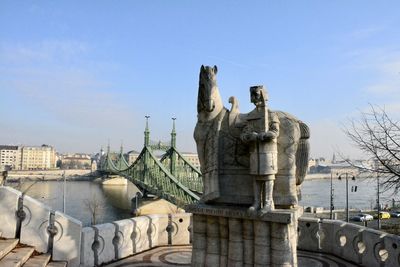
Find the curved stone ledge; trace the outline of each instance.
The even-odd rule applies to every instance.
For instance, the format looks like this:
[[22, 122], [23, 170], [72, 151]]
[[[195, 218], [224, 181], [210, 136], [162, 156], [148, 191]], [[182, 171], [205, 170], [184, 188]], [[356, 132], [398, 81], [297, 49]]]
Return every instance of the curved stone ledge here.
[[185, 213], [180, 214], [162, 215], [152, 215], [142, 216], [94, 226], [83, 228], [82, 233], [81, 262], [81, 266], [97, 266], [109, 262], [121, 259], [156, 247], [170, 245], [185, 245], [190, 244], [191, 236], [190, 228], [191, 222], [191, 214]]
[[400, 266], [400, 237], [346, 222], [334, 220], [323, 220], [311, 218], [300, 218], [298, 226], [299, 236], [298, 245], [298, 249], [316, 252], [328, 253], [357, 264], [361, 266], [375, 267], [379, 267], [388, 266], [386, 267]]

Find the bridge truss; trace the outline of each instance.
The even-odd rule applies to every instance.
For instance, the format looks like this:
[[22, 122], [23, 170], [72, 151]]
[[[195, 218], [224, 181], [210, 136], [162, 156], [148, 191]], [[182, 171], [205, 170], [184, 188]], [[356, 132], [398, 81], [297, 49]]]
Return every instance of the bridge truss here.
[[[202, 192], [202, 183], [201, 172], [188, 161], [176, 148], [176, 142], [175, 119], [173, 122], [173, 129], [171, 133], [171, 142], [169, 146], [159, 142], [155, 144], [150, 144], [150, 134], [147, 117], [145, 131], [144, 146], [137, 159], [130, 165], [129, 165], [124, 156], [122, 146], [119, 154], [112, 154], [108, 146], [107, 152], [100, 162], [99, 170], [106, 173], [119, 175], [124, 177], [145, 191], [171, 202], [178, 206], [183, 206], [198, 201]], [[154, 150], [163, 150], [166, 152], [158, 159], [154, 153]]]

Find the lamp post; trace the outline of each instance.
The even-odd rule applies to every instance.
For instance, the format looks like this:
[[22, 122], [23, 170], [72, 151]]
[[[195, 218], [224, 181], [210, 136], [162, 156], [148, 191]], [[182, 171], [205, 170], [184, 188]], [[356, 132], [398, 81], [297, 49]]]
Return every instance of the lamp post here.
[[[345, 175], [346, 183], [346, 222], [349, 222], [349, 209], [348, 192], [348, 183], [349, 173], [347, 172], [343, 174], [341, 174], [337, 173], [338, 179], [340, 180], [342, 179], [342, 175]], [[355, 180], [354, 174], [351, 178], [353, 180]]]
[[333, 199], [334, 199], [333, 192], [333, 175], [331, 171], [330, 184], [330, 219], [333, 219], [333, 211], [334, 207], [333, 204], [334, 206]]
[[380, 212], [380, 190], [379, 175], [377, 171], [377, 210], [378, 216], [377, 221], [377, 225], [378, 231], [381, 227], [381, 223]]

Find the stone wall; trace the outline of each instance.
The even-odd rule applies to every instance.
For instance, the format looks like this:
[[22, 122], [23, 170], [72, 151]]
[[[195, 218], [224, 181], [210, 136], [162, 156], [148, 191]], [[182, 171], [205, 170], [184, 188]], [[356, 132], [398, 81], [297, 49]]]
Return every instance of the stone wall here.
[[70, 267], [85, 266], [94, 266], [124, 258], [146, 250], [160, 246], [173, 245], [186, 245], [191, 243], [191, 213], [181, 213], [165, 215], [156, 215], [142, 216], [114, 222], [82, 228], [82, 223], [62, 213], [52, 210], [47, 206], [32, 198], [22, 194], [18, 191], [8, 187], [0, 186], [0, 237], [7, 238], [20, 238], [20, 243], [32, 246], [39, 252], [51, 253], [53, 261], [66, 261]]
[[159, 246], [174, 245], [185, 245], [190, 244], [191, 236], [191, 214], [187, 213], [178, 214], [142, 216], [104, 224], [83, 228], [82, 233], [81, 260], [81, 266], [95, 266], [127, 257]]
[[400, 266], [400, 236], [394, 235], [371, 229], [361, 226], [336, 220], [323, 220], [315, 218], [300, 218], [298, 225], [298, 249], [316, 252], [328, 253], [343, 259], [357, 264], [361, 266], [376, 267], [386, 267]]
[[82, 223], [62, 213], [53, 211], [49, 207], [30, 197], [22, 194], [18, 191], [8, 187], [0, 186], [0, 229], [1, 237], [8, 238], [19, 238], [21, 243], [34, 247], [38, 252], [47, 253], [51, 253], [53, 261], [64, 261], [68, 262], [68, 266], [74, 267], [80, 265], [80, 250]]

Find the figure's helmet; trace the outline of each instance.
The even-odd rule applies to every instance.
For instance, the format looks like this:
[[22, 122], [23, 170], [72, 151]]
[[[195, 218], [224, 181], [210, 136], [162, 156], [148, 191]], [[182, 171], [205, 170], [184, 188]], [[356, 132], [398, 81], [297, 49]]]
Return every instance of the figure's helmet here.
[[[253, 97], [255, 97], [257, 96], [257, 101], [258, 102], [266, 103], [264, 102], [268, 101], [268, 95], [266, 90], [263, 85], [258, 85], [256, 86], [251, 86], [250, 89], [251, 102], [255, 103], [254, 102]], [[259, 100], [258, 98], [262, 98], [260, 99]]]

